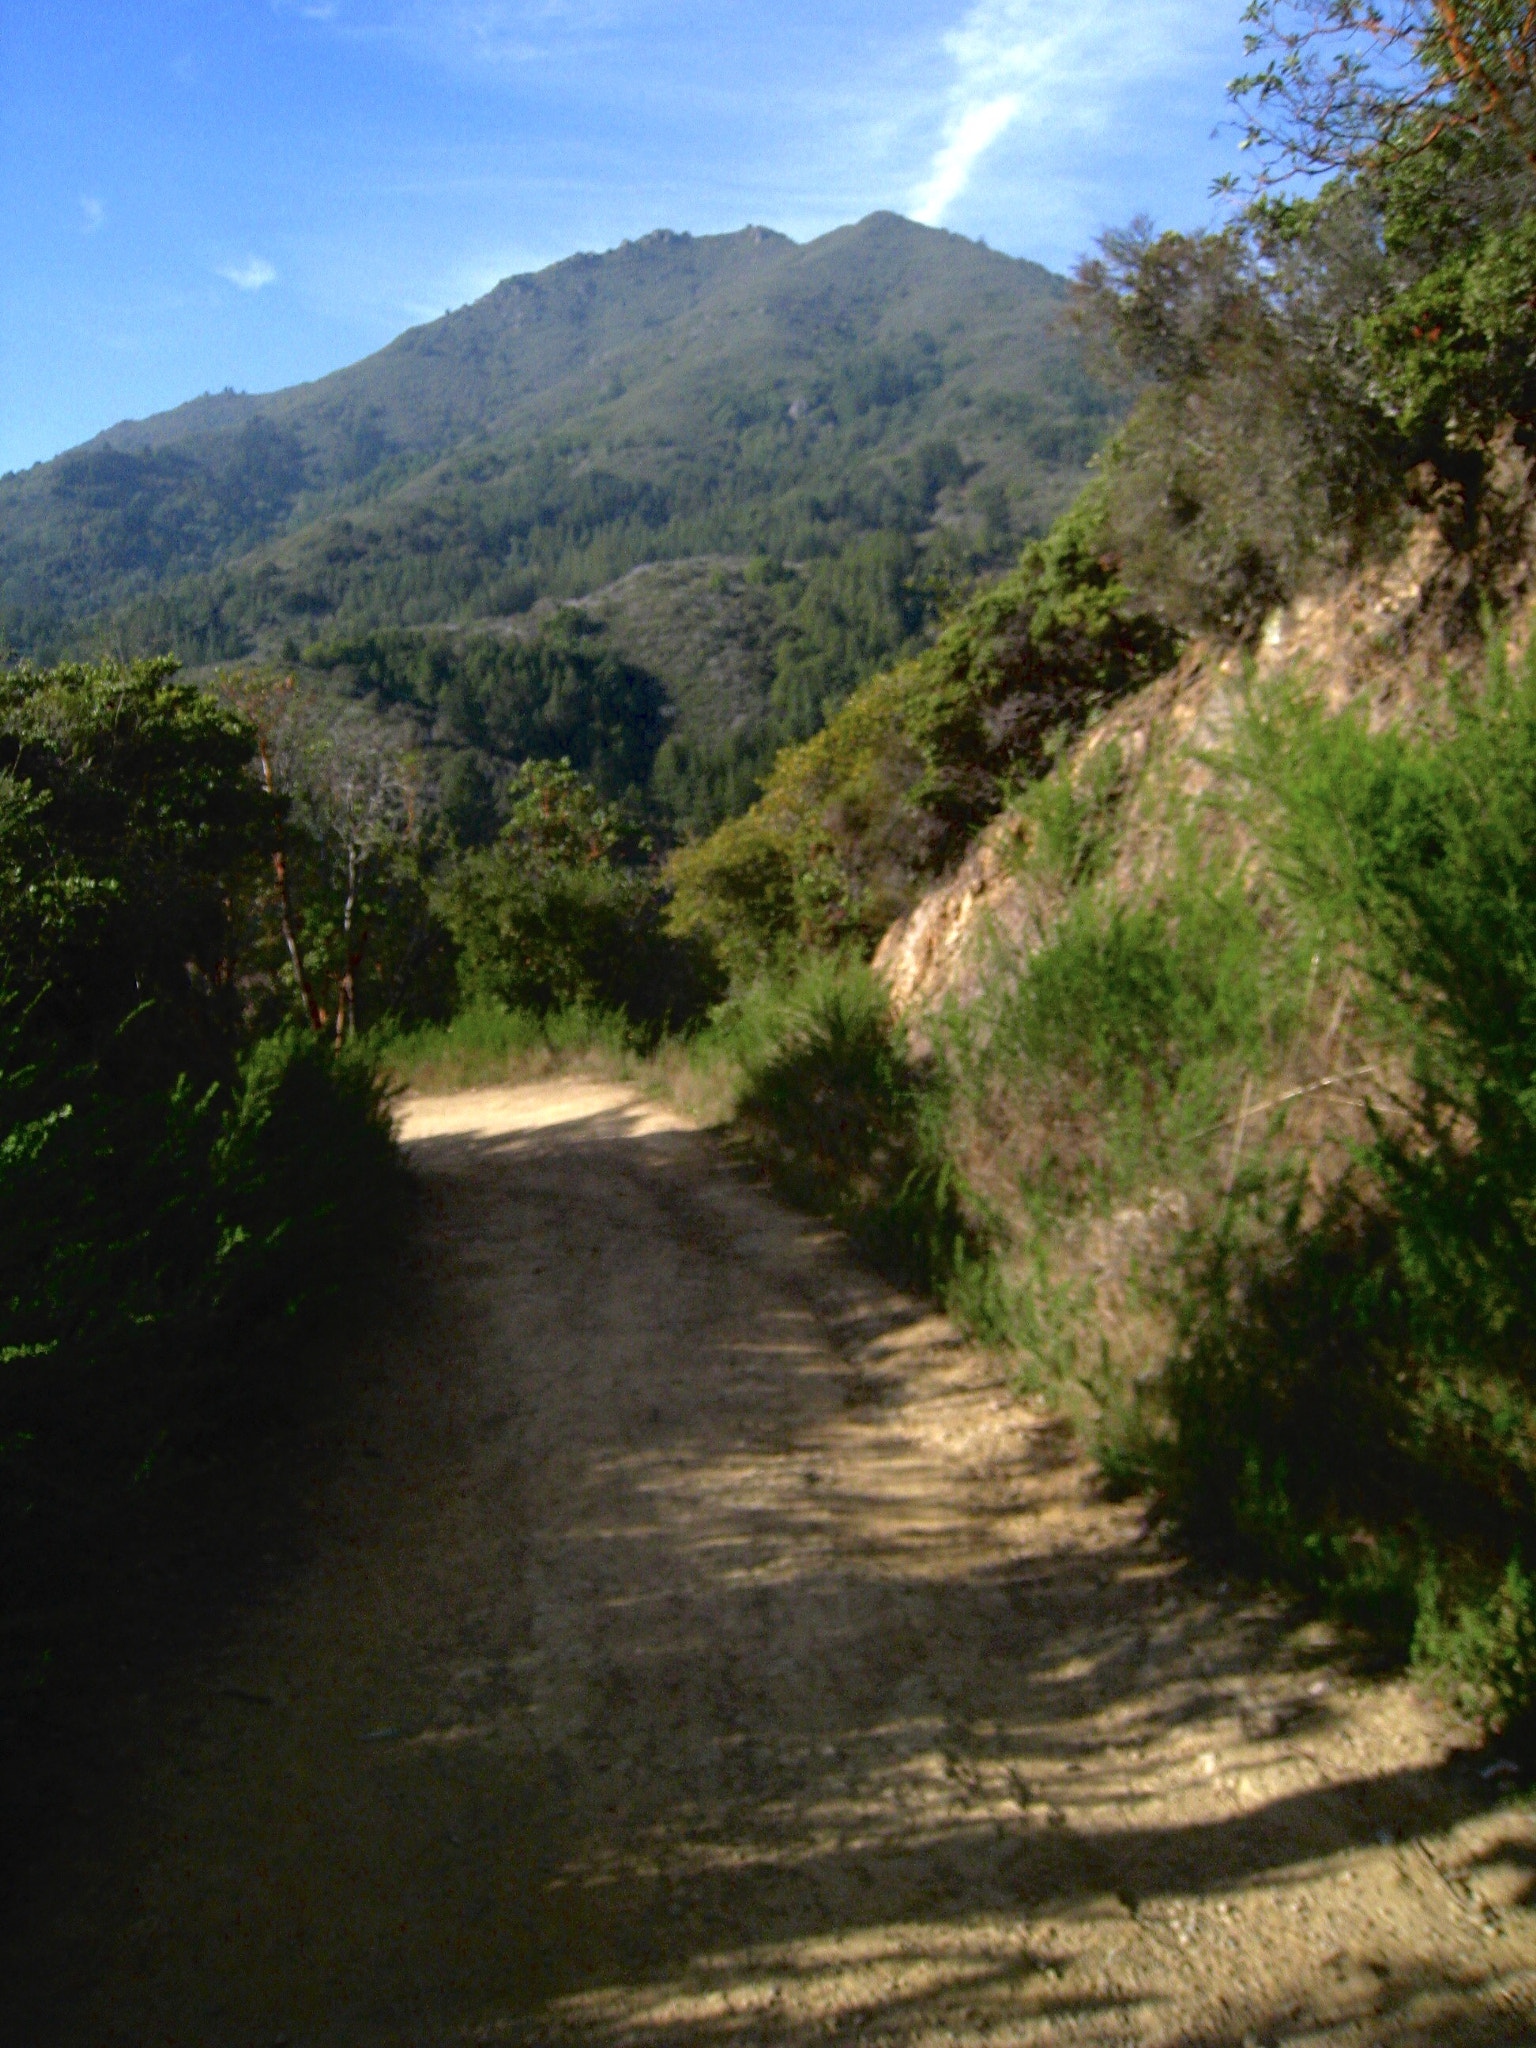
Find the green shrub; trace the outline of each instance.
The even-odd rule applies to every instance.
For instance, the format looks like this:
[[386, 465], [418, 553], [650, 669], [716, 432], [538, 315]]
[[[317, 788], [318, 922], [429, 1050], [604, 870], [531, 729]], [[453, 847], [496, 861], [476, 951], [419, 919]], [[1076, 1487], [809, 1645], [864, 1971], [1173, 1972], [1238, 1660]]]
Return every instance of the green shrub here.
[[979, 1001], [948, 1021], [945, 1045], [976, 1116], [1020, 1133], [1036, 1197], [1052, 1188], [1062, 1200], [1099, 1202], [1144, 1188], [1162, 1171], [1195, 1170], [1243, 1072], [1277, 1061], [1300, 1023], [1300, 976], [1294, 938], [1241, 873], [1233, 876], [1228, 838], [1191, 829], [1174, 868], [1139, 899], [1093, 885], [1092, 835], [1076, 802], [1059, 793], [1044, 804], [1058, 836], [1043, 835], [1038, 854], [1054, 869], [1063, 858], [1078, 865], [1078, 883], [1044, 941], [1021, 961], [996, 960]]
[[643, 842], [636, 843], [621, 812], [605, 804], [568, 766], [529, 763], [513, 778], [508, 821], [494, 846], [465, 854], [450, 873], [444, 894], [445, 914], [457, 945], [460, 994], [465, 1004], [542, 1012], [573, 1008], [623, 1011], [636, 1026], [654, 1030], [695, 1017], [719, 991], [707, 953], [696, 943], [666, 928], [666, 895]]
[[398, 1243], [406, 1186], [383, 1091], [367, 1056], [304, 1031], [257, 1043], [243, 1061], [234, 1087], [123, 1090], [98, 1067], [12, 1069], [0, 1082], [0, 1446], [0, 1515], [46, 1550], [127, 1504], [125, 1489], [153, 1447], [175, 1447], [251, 1396], [251, 1382], [283, 1370], [270, 1348], [313, 1339], [335, 1315], [355, 1312]]
[[1349, 962], [1380, 1075], [1399, 1077], [1372, 1114], [1349, 1175], [1320, 1203], [1303, 1168], [1209, 1218], [1186, 1242], [1179, 1291], [1181, 1339], [1153, 1407], [1168, 1425], [1147, 1435], [1147, 1464], [1173, 1510], [1194, 1530], [1386, 1627], [1461, 1698], [1495, 1723], [1528, 1713], [1536, 1697], [1536, 1639], [1524, 1563], [1536, 1528], [1536, 1126], [1536, 659], [1513, 674], [1496, 658], [1481, 689], [1452, 688], [1439, 727], [1374, 733], [1359, 713], [1331, 716], [1291, 694], [1252, 718], [1239, 753], [1254, 794], [1249, 816], [1302, 923]]
[[741, 1068], [735, 1132], [767, 1164], [790, 1197], [836, 1220], [881, 1269], [904, 1281], [944, 1293], [961, 1284], [973, 1286], [985, 1259], [985, 1238], [944, 1145], [944, 1100], [940, 1077], [913, 1066], [883, 987], [857, 962], [816, 961], [789, 980], [759, 984], [726, 1006], [710, 1027], [714, 1053], [726, 1048]]
[[1355, 326], [1380, 289], [1379, 225], [1363, 195], [1343, 189], [1307, 205], [1259, 206], [1219, 233], [1155, 234], [1143, 223], [1105, 238], [1102, 255], [1079, 269], [1079, 317], [1103, 334], [1139, 388], [1137, 404], [1100, 459], [1104, 542], [1137, 602], [1180, 629], [1248, 633], [1297, 590], [1318, 560], [1350, 563], [1390, 525], [1403, 503], [1408, 456], [1397, 426], [1381, 406]]
[[1462, 1599], [1446, 1592], [1432, 1547], [1420, 1578], [1418, 1616], [1412, 1643], [1412, 1661], [1462, 1712], [1498, 1730], [1516, 1724], [1528, 1731], [1536, 1714], [1536, 1583], [1527, 1572], [1520, 1552], [1511, 1556], [1500, 1579], [1490, 1585], [1487, 1577]]
[[1377, 1125], [1370, 1162], [1398, 1219], [1401, 1253], [1417, 1306], [1420, 1340], [1449, 1356], [1473, 1354], [1513, 1337], [1536, 1309], [1536, 742], [1536, 659], [1534, 654], [1515, 673], [1496, 655], [1481, 690], [1452, 687], [1443, 732], [1371, 732], [1361, 715], [1329, 717], [1295, 697], [1250, 726], [1244, 764], [1269, 811], [1259, 816], [1276, 870], [1320, 928], [1335, 935], [1357, 965], [1372, 1026], [1386, 1044], [1401, 1047], [1412, 1071], [1395, 1120]]
[[361, 1298], [365, 1280], [398, 1241], [402, 1179], [383, 1093], [365, 1054], [304, 1031], [262, 1041], [253, 1025], [263, 979], [253, 945], [282, 811], [252, 774], [253, 727], [223, 701], [173, 682], [167, 663], [12, 674], [0, 689], [0, 940], [0, 1517], [6, 1521], [15, 1597], [55, 1568], [85, 1568], [98, 1532], [142, 1495], [135, 1482], [285, 1366], [270, 1351]]
[[395, 1139], [387, 1089], [370, 1048], [351, 1040], [339, 1048], [315, 1033], [295, 1027], [258, 1043], [242, 1063], [239, 1088], [213, 1159], [220, 1232], [216, 1303], [219, 1315], [235, 1319], [313, 1316], [331, 1306], [354, 1305], [397, 1240], [404, 1193], [403, 1167]]

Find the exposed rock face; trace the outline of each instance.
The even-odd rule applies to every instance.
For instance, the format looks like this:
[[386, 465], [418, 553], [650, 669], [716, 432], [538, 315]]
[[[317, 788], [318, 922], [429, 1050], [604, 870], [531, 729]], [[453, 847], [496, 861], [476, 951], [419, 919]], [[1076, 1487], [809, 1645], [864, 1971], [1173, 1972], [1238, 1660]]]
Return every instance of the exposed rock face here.
[[902, 1014], [933, 1007], [952, 992], [962, 989], [980, 923], [1003, 916], [1004, 938], [1022, 939], [1023, 933], [1006, 930], [1024, 908], [1011, 855], [1018, 843], [1018, 821], [1007, 815], [982, 833], [955, 874], [925, 895], [913, 909], [889, 928], [874, 955], [873, 970], [888, 983], [896, 1010]]
[[[1288, 670], [1334, 709], [1363, 701], [1373, 725], [1394, 723], [1423, 703], [1426, 683], [1468, 643], [1464, 567], [1426, 519], [1391, 562], [1367, 568], [1273, 614], [1254, 649], [1194, 641], [1171, 672], [1118, 706], [1079, 740], [1068, 758], [1067, 773], [1077, 776], [1101, 748], [1117, 747], [1127, 790], [1112, 880], [1130, 894], [1171, 857], [1172, 845], [1159, 796], [1177, 790], [1196, 796], [1213, 781], [1206, 757], [1229, 738], [1245, 689]], [[912, 1023], [950, 998], [965, 1003], [977, 992], [991, 948], [1026, 954], [1048, 934], [1056, 906], [1053, 894], [1023, 868], [1025, 821], [1006, 812], [981, 834], [960, 866], [889, 929], [874, 955], [873, 968], [890, 986], [895, 1009]], [[1511, 577], [1508, 594], [1514, 605], [1512, 640], [1518, 644], [1529, 625], [1523, 568]]]

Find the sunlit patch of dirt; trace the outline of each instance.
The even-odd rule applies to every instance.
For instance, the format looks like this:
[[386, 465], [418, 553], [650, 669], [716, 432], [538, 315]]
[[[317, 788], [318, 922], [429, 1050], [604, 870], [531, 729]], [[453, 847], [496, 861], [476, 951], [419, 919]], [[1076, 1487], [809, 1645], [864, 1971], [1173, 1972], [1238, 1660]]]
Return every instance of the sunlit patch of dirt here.
[[340, 1460], [308, 1503], [303, 1564], [156, 1701], [160, 1744], [122, 1759], [122, 1797], [76, 1862], [45, 1887], [4, 1965], [14, 2039], [29, 2044], [427, 2044], [1064, 2043], [1497, 2043], [1536, 2035], [1536, 1828], [1494, 1766], [1403, 1684], [1364, 1678], [1329, 1631], [1203, 1579], [1147, 1532], [1136, 1505], [1105, 1501], [1089, 1465], [942, 1318], [863, 1273], [824, 1228], [793, 1217], [723, 1164], [707, 1138], [627, 1088], [585, 1079], [406, 1102], [402, 1129], [424, 1183], [421, 1300], [384, 1343]]

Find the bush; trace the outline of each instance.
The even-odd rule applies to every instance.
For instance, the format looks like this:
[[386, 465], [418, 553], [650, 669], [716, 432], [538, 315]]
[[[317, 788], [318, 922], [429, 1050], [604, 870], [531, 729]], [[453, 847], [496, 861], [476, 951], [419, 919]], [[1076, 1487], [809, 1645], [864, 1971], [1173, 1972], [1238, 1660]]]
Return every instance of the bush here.
[[318, 1035], [295, 1027], [258, 1043], [242, 1063], [238, 1096], [230, 1107], [213, 1160], [220, 1233], [216, 1311], [231, 1322], [312, 1316], [332, 1308], [355, 1308], [361, 1292], [397, 1242], [405, 1185], [386, 1087], [371, 1050], [353, 1040], [338, 1048]]
[[253, 1047], [232, 1090], [174, 1085], [125, 1094], [90, 1066], [56, 1073], [14, 1068], [0, 1083], [6, 1126], [0, 1142], [0, 1489], [5, 1517], [44, 1550], [127, 1504], [125, 1489], [146, 1461], [206, 1430], [228, 1404], [248, 1397], [248, 1375], [275, 1376], [269, 1346], [312, 1339], [335, 1316], [354, 1312], [398, 1242], [406, 1186], [382, 1087], [365, 1054], [298, 1031]]
[[602, 803], [567, 765], [527, 764], [513, 780], [509, 820], [493, 848], [466, 854], [451, 873], [445, 893], [445, 914], [459, 948], [459, 986], [466, 1004], [542, 1013], [569, 1007], [623, 1011], [637, 1027], [655, 1030], [696, 1017], [719, 991], [708, 957], [697, 944], [666, 929], [666, 898], [643, 841], [636, 841], [620, 811]]
[[880, 1268], [899, 1280], [942, 1292], [969, 1283], [985, 1261], [985, 1236], [944, 1148], [944, 1101], [940, 1076], [914, 1067], [882, 986], [857, 962], [818, 961], [790, 979], [760, 983], [724, 1007], [712, 1024], [705, 1056], [726, 1051], [740, 1069], [735, 1133], [770, 1170], [791, 1199], [833, 1218]]
[[1301, 1167], [1260, 1202], [1224, 1213], [1186, 1246], [1181, 1339], [1160, 1398], [1172, 1432], [1149, 1461], [1172, 1507], [1196, 1530], [1383, 1623], [1496, 1725], [1536, 1704], [1536, 1661], [1525, 1563], [1536, 1527], [1536, 937], [1536, 657], [1514, 675], [1496, 658], [1482, 690], [1452, 689], [1440, 731], [1374, 733], [1353, 713], [1330, 717], [1293, 696], [1250, 724], [1242, 754], [1272, 864], [1303, 916], [1351, 961], [1381, 1071], [1402, 1077], [1372, 1113], [1351, 1174], [1320, 1205]]
[[1401, 510], [1412, 451], [1381, 399], [1358, 323], [1385, 291], [1377, 212], [1365, 192], [1340, 187], [1309, 204], [1261, 204], [1220, 234], [1154, 234], [1145, 222], [1104, 239], [1102, 255], [1078, 270], [1077, 311], [1084, 324], [1100, 333], [1138, 386], [1138, 403], [1101, 458], [1104, 543], [1138, 602], [1179, 629], [1248, 633], [1297, 590], [1319, 560], [1346, 564], [1358, 558]]
[[995, 958], [977, 1003], [948, 1019], [943, 1038], [975, 1123], [1007, 1132], [1036, 1209], [1047, 1192], [1057, 1206], [1124, 1199], [1164, 1175], [1197, 1172], [1241, 1074], [1279, 1062], [1299, 1025], [1305, 971], [1295, 933], [1233, 856], [1232, 836], [1207, 812], [1180, 826], [1169, 868], [1134, 897], [1099, 876], [1115, 845], [1113, 811], [1091, 773], [1060, 771], [1029, 792], [1023, 807], [1030, 829], [1029, 863], [1066, 896], [1045, 937], [1024, 959]]
[[144, 1496], [135, 1483], [279, 1370], [267, 1349], [359, 1300], [365, 1279], [397, 1243], [403, 1181], [383, 1094], [366, 1056], [307, 1032], [255, 1038], [250, 998], [261, 986], [245, 947], [257, 927], [281, 812], [251, 773], [254, 731], [228, 704], [174, 682], [167, 663], [16, 673], [0, 689], [0, 922], [5, 978], [0, 987], [0, 1514], [8, 1524], [14, 1591], [29, 1575], [101, 1562], [95, 1534]]

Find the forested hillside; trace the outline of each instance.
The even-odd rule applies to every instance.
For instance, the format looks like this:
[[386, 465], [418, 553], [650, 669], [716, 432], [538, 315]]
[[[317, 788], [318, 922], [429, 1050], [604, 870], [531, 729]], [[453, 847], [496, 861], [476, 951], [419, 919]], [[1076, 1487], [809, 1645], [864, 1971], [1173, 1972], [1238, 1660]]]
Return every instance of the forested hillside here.
[[226, 392], [108, 432], [52, 462], [0, 480], [0, 628], [16, 650], [40, 656], [73, 646], [223, 660], [368, 628], [521, 614], [541, 598], [590, 593], [643, 562], [724, 553], [794, 560], [834, 558], [871, 535], [946, 536], [952, 567], [1001, 558], [1069, 501], [1117, 406], [1083, 370], [1081, 345], [1058, 325], [1066, 285], [1039, 267], [887, 214], [802, 246], [758, 228], [704, 239], [666, 233], [505, 281], [485, 297], [319, 382], [259, 398]]

